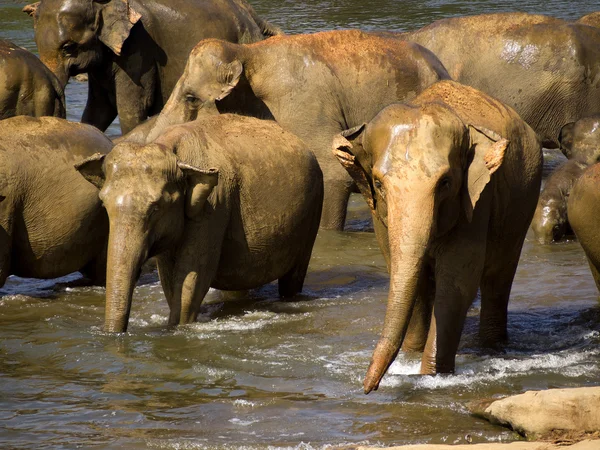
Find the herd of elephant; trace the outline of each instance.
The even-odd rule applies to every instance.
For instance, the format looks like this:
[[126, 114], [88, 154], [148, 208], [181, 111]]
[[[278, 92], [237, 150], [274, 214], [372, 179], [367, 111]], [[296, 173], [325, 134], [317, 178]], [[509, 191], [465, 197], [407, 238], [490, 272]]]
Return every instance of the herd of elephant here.
[[[9, 42], [0, 42], [0, 285], [11, 275], [52, 279], [78, 270], [95, 284], [106, 285], [105, 331], [125, 332], [135, 287], [142, 265], [153, 256], [170, 310], [169, 325], [193, 323], [209, 288], [244, 291], [278, 279], [280, 297], [289, 298], [301, 291], [318, 228], [343, 230], [350, 193], [361, 192], [371, 211], [375, 232], [390, 273], [389, 299], [383, 329], [364, 382], [365, 393], [375, 389], [400, 350], [422, 352], [421, 374], [452, 373], [466, 313], [481, 289], [480, 337], [483, 346], [497, 346], [507, 339], [507, 306], [525, 235], [531, 223], [541, 243], [559, 239], [572, 227], [586, 252], [595, 279], [600, 289], [600, 189], [600, 88], [600, 11], [571, 22], [541, 15], [506, 13], [444, 19], [416, 31], [402, 33], [349, 30], [290, 35], [260, 17], [245, 0], [42, 0], [23, 9], [32, 17], [40, 59]], [[81, 124], [65, 121], [64, 87], [71, 76], [88, 73], [89, 93]], [[570, 159], [548, 178], [542, 197], [542, 147], [561, 148]], [[118, 115], [123, 135], [111, 141], [103, 132]]]

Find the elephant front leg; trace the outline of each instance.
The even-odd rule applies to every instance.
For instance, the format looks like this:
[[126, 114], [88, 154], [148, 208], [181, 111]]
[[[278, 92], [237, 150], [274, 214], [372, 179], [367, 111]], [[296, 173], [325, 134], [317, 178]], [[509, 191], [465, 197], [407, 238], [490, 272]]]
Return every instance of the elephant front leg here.
[[342, 231], [345, 223], [349, 197], [352, 191], [353, 182], [344, 170], [343, 176], [324, 178], [324, 192], [323, 207], [320, 226], [321, 228]]
[[[177, 258], [173, 271], [173, 294], [169, 321], [169, 325], [185, 324], [195, 322], [201, 305], [217, 272], [222, 241], [224, 231], [215, 233], [215, 229], [211, 231], [207, 220], [189, 225], [184, 232], [182, 242], [177, 251]], [[169, 282], [165, 282], [168, 290]]]
[[402, 351], [407, 352], [423, 352], [426, 345], [430, 327], [435, 291], [435, 282], [432, 271], [430, 267], [426, 267], [420, 277], [416, 301], [413, 310], [405, 337], [402, 344]]
[[[140, 76], [140, 80], [136, 83], [125, 70], [120, 70], [116, 72], [115, 81], [116, 103], [120, 121], [122, 133], [125, 134], [147, 119], [150, 113], [154, 112], [154, 108], [156, 81], [156, 75], [155, 70], [151, 70]], [[162, 104], [159, 104], [159, 111]]]
[[112, 91], [102, 84], [97, 78], [104, 75], [91, 73], [88, 76], [88, 97], [81, 121], [83, 123], [90, 124], [104, 132], [117, 116], [117, 109], [115, 105], [115, 100], [114, 91]]

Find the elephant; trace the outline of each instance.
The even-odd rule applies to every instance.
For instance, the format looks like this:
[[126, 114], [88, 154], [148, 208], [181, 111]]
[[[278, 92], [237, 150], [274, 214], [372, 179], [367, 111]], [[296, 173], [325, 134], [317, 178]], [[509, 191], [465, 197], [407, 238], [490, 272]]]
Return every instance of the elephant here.
[[108, 153], [114, 145], [104, 134], [92, 126], [70, 122], [59, 118], [18, 116], [0, 121], [0, 196], [4, 199], [0, 205], [0, 287], [9, 275], [39, 278], [53, 278], [79, 271], [91, 279], [94, 284], [104, 284], [106, 269], [106, 249], [108, 233], [108, 218], [98, 197], [98, 190], [90, 184], [73, 168], [73, 164], [86, 158], [97, 152]]
[[24, 115], [37, 117], [44, 116], [53, 116], [61, 118], [65, 118], [65, 107], [64, 92], [57, 79], [43, 63], [32, 53], [7, 40], [0, 39], [0, 120], [19, 115]]
[[419, 30], [405, 33], [380, 33], [386, 36], [392, 35], [418, 43], [432, 51], [442, 62], [454, 80], [474, 87], [496, 98], [515, 109], [537, 133], [546, 148], [558, 148], [559, 131], [566, 124], [600, 111], [600, 29], [576, 22], [569, 22], [547, 16], [513, 12], [441, 19]]
[[50, 68], [64, 88], [70, 76], [87, 72], [89, 89], [87, 103], [82, 116], [82, 122], [91, 124], [103, 131], [119, 116], [122, 132], [126, 133], [149, 116], [158, 114], [183, 71], [189, 52], [197, 42], [205, 38], [212, 37], [238, 42], [253, 42], [282, 31], [262, 19], [245, 0], [42, 0], [23, 9], [34, 18], [35, 38], [41, 60]]
[[600, 179], [600, 164], [593, 164], [587, 168], [575, 183], [572, 189], [567, 205], [567, 211], [571, 226], [586, 255], [593, 278], [598, 289], [600, 290], [600, 239], [598, 239], [598, 215], [600, 212], [600, 192], [598, 188], [598, 184]]
[[569, 221], [567, 211], [567, 203], [572, 188], [574, 184], [588, 166], [576, 160], [571, 160], [562, 164], [549, 176], [541, 193], [534, 215], [531, 225], [535, 237], [540, 244], [547, 244], [559, 241], [565, 237], [573, 234]]
[[[341, 230], [344, 224], [348, 199], [353, 187], [352, 181], [331, 155], [330, 143], [335, 134], [372, 118], [383, 107], [395, 101], [408, 100], [436, 81], [449, 78], [443, 66], [431, 52], [415, 44], [394, 39], [386, 39], [354, 30], [344, 30], [292, 36], [278, 36], [250, 45], [234, 44], [214, 39], [201, 41], [191, 52], [184, 72], [146, 139], [150, 143], [167, 126], [193, 120], [206, 103], [215, 104], [219, 110], [266, 118], [273, 118], [285, 129], [299, 136], [316, 155], [323, 171], [325, 183], [325, 196], [321, 226], [325, 228]], [[230, 111], [222, 103], [232, 98], [235, 109]]]
[[589, 26], [600, 27], [600, 11], [596, 11], [598, 12], [593, 12], [581, 17], [577, 22], [578, 23], [584, 24]]
[[557, 168], [547, 179], [536, 209], [532, 223], [532, 228], [538, 243], [547, 244], [559, 240], [566, 236], [572, 235], [572, 230], [569, 222], [567, 204], [572, 187], [587, 167], [600, 161], [600, 114], [596, 114], [565, 125], [561, 130], [559, 139], [562, 152], [569, 160]]
[[561, 130], [560, 137], [561, 151], [568, 159], [577, 161], [588, 166], [600, 161], [600, 114], [596, 114], [582, 118], [577, 121], [566, 124]]
[[[542, 173], [542, 151], [537, 135], [512, 108], [474, 88], [446, 79], [432, 85], [409, 103], [398, 103], [386, 107], [370, 122], [342, 132], [333, 140], [333, 152], [355, 181], [371, 209], [377, 238], [390, 267], [390, 284], [385, 322], [364, 382], [365, 394], [377, 388], [383, 376], [408, 337], [413, 350], [424, 350], [421, 365], [421, 374], [454, 373], [455, 358], [467, 311], [481, 287], [480, 337], [484, 345], [496, 345], [507, 338], [507, 305], [522, 246], [538, 199]], [[407, 330], [413, 330], [412, 336], [407, 336]]]
[[224, 290], [248, 290], [278, 279], [280, 297], [290, 297], [301, 291], [319, 225], [323, 194], [323, 177], [316, 158], [299, 138], [283, 130], [274, 122], [248, 117], [225, 114], [212, 116], [169, 128], [154, 142], [145, 145], [121, 141], [108, 156], [96, 155], [76, 165], [84, 177], [101, 189], [99, 194], [108, 214], [110, 227], [108, 246], [105, 331], [110, 332], [126, 332], [134, 287], [142, 263], [149, 257], [156, 256], [160, 278], [170, 310], [168, 324], [173, 325], [194, 322], [209, 287]]

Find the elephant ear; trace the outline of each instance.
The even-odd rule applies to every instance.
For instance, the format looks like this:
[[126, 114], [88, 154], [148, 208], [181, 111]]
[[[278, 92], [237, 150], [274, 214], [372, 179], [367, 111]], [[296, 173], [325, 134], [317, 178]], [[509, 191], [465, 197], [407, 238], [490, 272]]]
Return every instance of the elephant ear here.
[[560, 148], [561, 152], [566, 156], [564, 157], [570, 158], [571, 156], [573, 141], [573, 133], [575, 122], [571, 122], [563, 126], [559, 134], [559, 138]]
[[36, 12], [41, 2], [39, 0], [38, 2], [26, 5], [26, 6], [22, 8], [22, 12], [27, 13], [30, 17], [34, 18], [34, 28], [36, 24]]
[[362, 124], [342, 132], [334, 137], [332, 148], [333, 154], [347, 171], [354, 181], [365, 199], [372, 212], [375, 214], [375, 204], [372, 185], [367, 171], [360, 163], [360, 156], [364, 155], [363, 140], [366, 124]]
[[102, 189], [105, 179], [103, 168], [103, 165], [105, 154], [97, 153], [74, 165], [75, 169], [80, 172], [85, 179], [99, 189]]
[[176, 163], [186, 177], [188, 187], [186, 193], [186, 197], [185, 212], [187, 217], [191, 219], [195, 218], [201, 212], [208, 197], [214, 188], [218, 183], [218, 177], [219, 171], [214, 168], [204, 170], [187, 164], [180, 161]]
[[222, 89], [220, 94], [215, 100], [221, 100], [231, 93], [231, 92], [238, 83], [242, 73], [243, 73], [243, 66], [241, 62], [237, 60], [235, 60], [229, 63], [224, 63], [218, 66], [217, 71], [217, 80]]
[[111, 0], [107, 2], [96, 1], [101, 5], [100, 14], [102, 22], [98, 38], [117, 55], [121, 55], [122, 46], [129, 35], [132, 27], [140, 20], [141, 15], [129, 6], [129, 0]]
[[467, 173], [465, 181], [465, 193], [463, 196], [463, 204], [468, 221], [471, 222], [475, 206], [485, 188], [491, 179], [492, 174], [499, 169], [503, 161], [509, 141], [503, 138], [493, 131], [480, 127], [469, 125], [470, 146], [468, 156], [468, 164]]

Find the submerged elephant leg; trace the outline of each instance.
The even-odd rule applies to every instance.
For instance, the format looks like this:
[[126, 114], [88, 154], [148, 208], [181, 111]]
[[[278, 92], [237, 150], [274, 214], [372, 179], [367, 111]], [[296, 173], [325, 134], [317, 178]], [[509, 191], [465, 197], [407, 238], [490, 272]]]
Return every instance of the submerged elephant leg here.
[[83, 275], [91, 280], [92, 285], [97, 286], [106, 286], [107, 253], [107, 248], [104, 248], [100, 254], [99, 254], [82, 269], [81, 272]]
[[321, 228], [342, 231], [345, 223], [348, 203], [350, 195], [352, 191], [352, 181], [344, 174], [348, 178], [343, 180], [324, 180], [325, 193], [323, 203], [323, 207], [321, 219]]
[[279, 296], [283, 298], [289, 298], [294, 296], [302, 291], [303, 285], [309, 264], [310, 258], [307, 260], [303, 261], [295, 266], [278, 280], [278, 286]]
[[425, 348], [429, 332], [431, 322], [433, 303], [435, 296], [435, 283], [432, 272], [430, 267], [426, 267], [419, 281], [418, 293], [405, 337], [402, 344], [402, 351], [407, 352], [422, 352]]
[[174, 287], [173, 283], [174, 279], [175, 261], [176, 256], [174, 251], [170, 250], [157, 256], [157, 265], [159, 277], [163, 291], [170, 309], [171, 311], [173, 307]]
[[210, 223], [207, 219], [203, 218], [197, 221], [188, 221], [185, 231], [177, 250], [175, 266], [173, 272], [173, 294], [169, 321], [169, 325], [183, 324], [195, 322], [203, 300], [218, 269], [222, 243], [226, 227], [222, 225], [215, 230], [218, 225]]
[[510, 240], [500, 240], [498, 244], [488, 246], [485, 268], [481, 280], [481, 305], [479, 334], [481, 346], [494, 348], [507, 340], [507, 309], [513, 280], [516, 272], [523, 243], [526, 234], [522, 232], [522, 238], [512, 240], [512, 244], [507, 244]]

